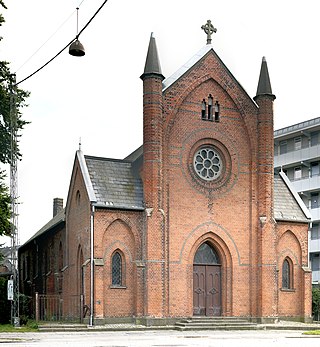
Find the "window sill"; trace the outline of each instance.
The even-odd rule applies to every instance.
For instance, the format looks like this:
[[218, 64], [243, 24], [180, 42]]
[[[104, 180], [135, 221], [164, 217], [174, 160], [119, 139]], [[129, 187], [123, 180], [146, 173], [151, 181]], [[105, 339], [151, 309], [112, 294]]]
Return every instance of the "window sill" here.
[[296, 290], [295, 289], [285, 288], [280, 288], [280, 291], [285, 292], [295, 292]]
[[110, 289], [126, 289], [127, 287], [126, 286], [112, 285], [111, 284]]

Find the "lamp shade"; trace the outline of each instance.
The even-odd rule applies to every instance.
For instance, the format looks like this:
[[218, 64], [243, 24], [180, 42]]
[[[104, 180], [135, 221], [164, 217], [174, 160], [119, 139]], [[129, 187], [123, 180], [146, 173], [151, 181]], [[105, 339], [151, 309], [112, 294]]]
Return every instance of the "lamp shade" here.
[[73, 56], [78, 56], [78, 57], [86, 55], [85, 54], [85, 50], [83, 46], [79, 40], [77, 38], [74, 42], [73, 41], [69, 47], [69, 54]]

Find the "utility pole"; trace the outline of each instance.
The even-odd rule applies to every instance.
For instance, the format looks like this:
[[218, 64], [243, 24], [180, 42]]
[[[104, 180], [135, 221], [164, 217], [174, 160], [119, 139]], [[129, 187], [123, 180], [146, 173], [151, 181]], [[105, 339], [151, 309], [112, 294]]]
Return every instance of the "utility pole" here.
[[17, 165], [17, 117], [16, 82], [16, 77], [14, 73], [10, 85], [10, 116], [11, 144], [10, 167], [10, 187], [11, 209], [11, 264], [13, 284], [13, 299], [11, 303], [11, 318], [12, 324], [16, 327], [20, 327], [19, 306], [19, 283], [18, 260], [18, 248], [19, 244], [18, 223], [18, 188]]

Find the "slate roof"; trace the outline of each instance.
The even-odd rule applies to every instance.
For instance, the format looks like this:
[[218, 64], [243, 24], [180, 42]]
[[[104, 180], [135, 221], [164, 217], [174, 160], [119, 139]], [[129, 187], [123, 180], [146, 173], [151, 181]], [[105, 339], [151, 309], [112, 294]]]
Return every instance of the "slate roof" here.
[[142, 180], [136, 175], [131, 161], [85, 156], [85, 161], [96, 199], [95, 204], [97, 206], [106, 206], [110, 208], [115, 208], [141, 210], [144, 210]]
[[[140, 147], [123, 160], [85, 156], [85, 160], [96, 199], [96, 205], [110, 208], [133, 209], [144, 210], [142, 181], [137, 173], [135, 162], [141, 159], [144, 148]], [[279, 221], [288, 221], [307, 222], [311, 217], [307, 209], [299, 196], [294, 190], [289, 180], [283, 172], [279, 175], [275, 175], [274, 180], [274, 218]]]
[[305, 205], [299, 196], [293, 188], [289, 180], [284, 173], [280, 173], [279, 175], [275, 175], [274, 180], [274, 216], [275, 220], [280, 221], [286, 221], [307, 222], [311, 220], [311, 216]]
[[[144, 210], [143, 193], [143, 189], [142, 182], [138, 174], [143, 155], [143, 147], [141, 146], [123, 160], [86, 156], [83, 157], [89, 177], [86, 183], [91, 185], [94, 192], [95, 200], [94, 202], [95, 206], [119, 209], [138, 210]], [[301, 222], [306, 223], [311, 220], [311, 216], [308, 210], [284, 173], [282, 172], [274, 176], [274, 218], [278, 221]], [[65, 209], [63, 209], [27, 241], [20, 247], [23, 247], [31, 241], [60, 225], [63, 226], [65, 222]]]

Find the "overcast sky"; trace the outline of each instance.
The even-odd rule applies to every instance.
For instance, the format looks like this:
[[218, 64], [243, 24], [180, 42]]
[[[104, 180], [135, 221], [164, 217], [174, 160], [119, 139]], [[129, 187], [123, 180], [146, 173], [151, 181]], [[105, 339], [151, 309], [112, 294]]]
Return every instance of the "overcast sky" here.
[[[20, 147], [24, 159], [18, 165], [19, 215], [19, 231], [21, 244], [28, 239], [52, 218], [52, 208], [53, 198], [60, 197], [66, 201], [75, 154], [81, 137], [83, 154], [113, 158], [123, 158], [142, 144], [142, 82], [139, 78], [143, 71], [150, 33], [154, 31], [163, 74], [167, 78], [184, 64], [206, 44], [206, 36], [200, 27], [210, 18], [217, 29], [212, 42], [216, 52], [251, 97], [255, 97], [262, 56], [266, 56], [273, 92], [276, 96], [275, 105], [275, 129], [277, 129], [319, 116], [320, 42], [319, 0], [263, 0], [109, 0], [100, 12], [79, 38], [86, 50], [86, 56], [79, 58], [70, 56], [67, 50], [41, 71], [19, 86], [31, 92], [28, 108], [24, 110], [24, 119], [31, 122], [23, 132]], [[6, 0], [8, 10], [3, 11], [6, 21], [0, 33], [4, 38], [0, 45], [0, 59], [10, 61], [12, 72], [16, 72], [18, 82], [26, 77], [50, 59], [76, 35], [76, 8], [80, 3], [79, 18], [79, 31], [101, 5], [104, 0], [57, 0], [53, 1], [37, 0]]]

